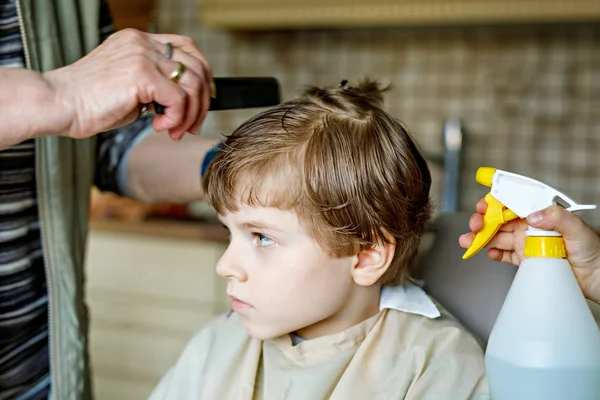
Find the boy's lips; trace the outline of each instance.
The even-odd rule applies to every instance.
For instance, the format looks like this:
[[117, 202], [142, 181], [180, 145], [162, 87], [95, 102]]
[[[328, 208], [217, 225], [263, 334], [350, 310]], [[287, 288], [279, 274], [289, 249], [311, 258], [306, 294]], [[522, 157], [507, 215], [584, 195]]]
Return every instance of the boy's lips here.
[[236, 311], [240, 311], [247, 310], [253, 308], [251, 305], [243, 301], [232, 295], [228, 295], [232, 300], [232, 308]]

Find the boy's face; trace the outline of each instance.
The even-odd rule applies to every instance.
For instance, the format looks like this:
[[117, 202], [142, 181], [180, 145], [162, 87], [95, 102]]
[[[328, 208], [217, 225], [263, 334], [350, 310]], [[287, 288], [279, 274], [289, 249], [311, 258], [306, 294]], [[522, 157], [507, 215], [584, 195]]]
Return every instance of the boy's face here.
[[301, 336], [308, 339], [343, 330], [352, 314], [352, 295], [357, 286], [353, 281], [352, 270], [357, 261], [357, 256], [333, 259], [304, 228], [294, 212], [271, 208], [242, 205], [237, 212], [220, 215], [220, 219], [230, 232], [230, 243], [226, 251], [217, 264], [217, 273], [228, 280], [227, 292], [232, 297], [234, 310], [241, 316], [244, 326], [251, 335], [260, 339], [272, 338], [296, 331]]

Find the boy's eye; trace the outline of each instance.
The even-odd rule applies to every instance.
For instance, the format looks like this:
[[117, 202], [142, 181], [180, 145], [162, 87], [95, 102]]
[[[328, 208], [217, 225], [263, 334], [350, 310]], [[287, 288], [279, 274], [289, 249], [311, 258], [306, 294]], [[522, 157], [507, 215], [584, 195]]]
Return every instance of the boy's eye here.
[[254, 233], [258, 245], [264, 247], [269, 246], [275, 244], [275, 241], [269, 237], [261, 234], [259, 233]]

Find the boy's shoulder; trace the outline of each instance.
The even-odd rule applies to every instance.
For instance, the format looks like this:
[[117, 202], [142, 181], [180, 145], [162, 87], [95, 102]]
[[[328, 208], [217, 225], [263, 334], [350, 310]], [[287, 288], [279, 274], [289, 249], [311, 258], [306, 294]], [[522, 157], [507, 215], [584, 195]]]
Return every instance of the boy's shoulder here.
[[414, 396], [404, 398], [428, 398], [434, 393], [441, 396], [435, 398], [446, 399], [490, 399], [485, 373], [484, 354], [482, 347], [475, 338], [460, 322], [444, 309], [440, 308], [440, 317], [432, 318], [391, 309], [388, 309], [382, 329], [379, 333], [376, 348], [378, 356], [390, 365], [388, 378], [391, 384], [381, 389], [385, 395], [396, 394], [387, 398], [403, 398], [404, 390], [403, 382], [410, 381], [411, 392]]
[[436, 318], [429, 318], [421, 315], [409, 313], [392, 309], [389, 309], [386, 318], [386, 324], [390, 325], [391, 334], [397, 334], [403, 349], [408, 351], [426, 348], [442, 352], [451, 351], [467, 351], [478, 357], [483, 357], [483, 352], [482, 345], [471, 332], [467, 329], [451, 314], [438, 303], [436, 303], [441, 315]]

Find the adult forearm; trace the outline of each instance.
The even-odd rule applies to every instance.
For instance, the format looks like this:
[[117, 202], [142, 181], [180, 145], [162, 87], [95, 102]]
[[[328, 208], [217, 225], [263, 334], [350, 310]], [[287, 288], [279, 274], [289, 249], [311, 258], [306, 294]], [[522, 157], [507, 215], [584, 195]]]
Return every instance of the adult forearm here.
[[40, 73], [24, 69], [0, 68], [0, 149], [4, 149], [31, 138], [47, 135], [58, 135], [68, 127], [71, 119], [68, 108], [62, 107], [51, 84]]
[[150, 203], [164, 202], [183, 203], [202, 199], [202, 192], [200, 172], [202, 163], [206, 154], [219, 140], [187, 135], [181, 142], [174, 142], [164, 133], [152, 133], [133, 148], [127, 160], [126, 170], [127, 186], [130, 195], [138, 200]]

